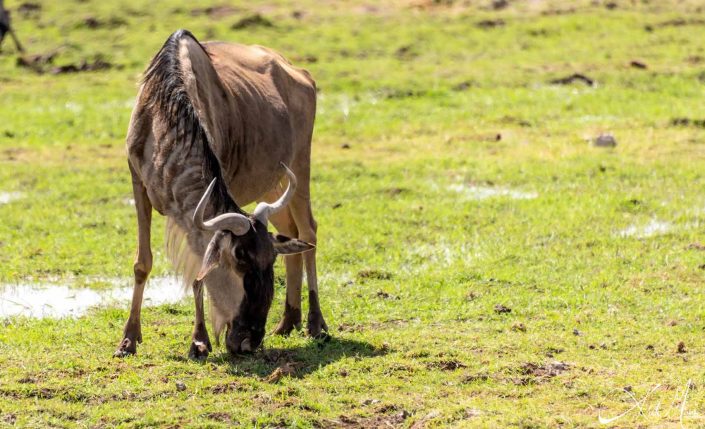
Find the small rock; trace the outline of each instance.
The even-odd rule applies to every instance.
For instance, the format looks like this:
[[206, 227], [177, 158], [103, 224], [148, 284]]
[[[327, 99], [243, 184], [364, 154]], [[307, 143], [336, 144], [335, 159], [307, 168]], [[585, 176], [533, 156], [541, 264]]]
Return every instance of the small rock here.
[[345, 143], [341, 145], [341, 149], [349, 149], [352, 147], [347, 143]]
[[177, 390], [180, 391], [185, 391], [186, 389], [186, 384], [181, 381], [176, 381], [175, 384]]
[[593, 144], [596, 147], [612, 147], [610, 148], [616, 147], [617, 143], [615, 137], [610, 134], [602, 134], [600, 135], [594, 139]]

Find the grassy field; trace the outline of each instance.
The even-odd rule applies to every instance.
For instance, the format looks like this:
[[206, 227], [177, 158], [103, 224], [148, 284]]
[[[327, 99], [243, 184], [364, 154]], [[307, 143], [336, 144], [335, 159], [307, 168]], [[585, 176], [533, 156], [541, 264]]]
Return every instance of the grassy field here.
[[[0, 329], [0, 426], [43, 427], [219, 427], [234, 424], [251, 427], [605, 427], [599, 420], [615, 418], [606, 427], [701, 427], [705, 425], [705, 297], [702, 292], [705, 263], [705, 109], [705, 11], [694, 1], [509, 1], [509, 7], [494, 9], [489, 1], [301, 1], [239, 2], [115, 1], [38, 1], [39, 9], [7, 0], [31, 67], [21, 67], [9, 39], [0, 55], [0, 193], [15, 193], [16, 199], [0, 205], [0, 283], [39, 281], [102, 288], [104, 278], [130, 278], [136, 242], [136, 223], [123, 142], [140, 72], [172, 31], [186, 27], [203, 40], [216, 39], [268, 45], [312, 72], [320, 89], [314, 145], [313, 202], [319, 225], [319, 269], [322, 310], [332, 331], [330, 341], [310, 340], [301, 332], [286, 338], [266, 336], [264, 349], [249, 357], [230, 358], [222, 345], [202, 364], [186, 360], [193, 317], [192, 300], [143, 310], [144, 341], [136, 357], [112, 359], [128, 307], [97, 309], [78, 319], [5, 318]], [[154, 223], [155, 276], [170, 272], [162, 250], [163, 219], [157, 216]], [[283, 265], [277, 264], [278, 287], [268, 326], [273, 329], [283, 309]], [[602, 133], [613, 134], [617, 147], [595, 147], [590, 141]], [[595, 82], [553, 83], [578, 72]], [[83, 65], [101, 70], [58, 73]]]

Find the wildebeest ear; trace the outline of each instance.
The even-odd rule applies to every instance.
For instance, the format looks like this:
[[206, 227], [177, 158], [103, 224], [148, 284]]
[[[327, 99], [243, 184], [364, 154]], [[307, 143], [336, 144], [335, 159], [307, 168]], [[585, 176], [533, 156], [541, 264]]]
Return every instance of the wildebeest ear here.
[[307, 251], [315, 248], [315, 245], [297, 239], [293, 239], [286, 236], [280, 234], [270, 235], [275, 251], [279, 254], [295, 254]]
[[218, 266], [220, 261], [221, 245], [221, 240], [222, 236], [220, 233], [216, 233], [211, 240], [205, 252], [200, 270], [196, 277], [197, 282], [203, 280], [209, 272]]

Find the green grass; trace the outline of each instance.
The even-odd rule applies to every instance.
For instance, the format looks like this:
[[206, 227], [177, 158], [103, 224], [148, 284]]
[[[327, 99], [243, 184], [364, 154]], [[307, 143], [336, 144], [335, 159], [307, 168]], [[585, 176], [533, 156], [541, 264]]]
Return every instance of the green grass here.
[[[193, 317], [191, 301], [143, 310], [144, 341], [136, 357], [112, 359], [128, 308], [98, 309], [81, 318], [59, 320], [7, 319], [0, 330], [0, 424], [36, 427], [218, 427], [233, 424], [255, 427], [601, 427], [598, 416], [613, 417], [641, 405], [609, 425], [621, 427], [698, 427], [705, 424], [703, 253], [705, 214], [705, 127], [673, 124], [673, 119], [704, 120], [705, 60], [701, 36], [705, 14], [695, 2], [615, 2], [616, 9], [592, 2], [512, 2], [509, 8], [493, 12], [486, 2], [352, 2], [273, 1], [261, 6], [236, 1], [230, 14], [210, 17], [191, 12], [219, 2], [182, 6], [179, 1], [41, 2], [41, 12], [25, 16], [16, 11], [19, 1], [9, 1], [18, 34], [31, 55], [57, 51], [54, 67], [102, 57], [117, 67], [104, 71], [42, 76], [17, 65], [12, 45], [6, 39], [0, 63], [0, 192], [21, 192], [25, 197], [0, 206], [0, 282], [41, 280], [101, 286], [96, 277], [130, 277], [136, 242], [136, 223], [124, 150], [124, 137], [140, 72], [172, 31], [183, 26], [201, 38], [266, 44], [311, 71], [321, 89], [314, 142], [313, 205], [319, 224], [319, 268], [321, 305], [333, 338], [324, 343], [297, 333], [288, 338], [266, 337], [264, 350], [250, 357], [230, 358], [220, 345], [203, 365], [186, 360]], [[155, 276], [170, 271], [162, 251], [163, 218], [154, 216]], [[524, 192], [536, 198], [473, 197], [472, 186]], [[283, 306], [282, 264], [277, 264], [278, 287], [268, 326], [274, 328]], [[258, 11], [274, 25], [234, 30], [231, 25]], [[588, 141], [603, 132], [613, 133], [619, 144], [614, 149], [594, 148]], [[593, 77], [598, 85], [548, 83], [576, 72]], [[271, 383], [268, 376], [283, 363], [292, 363], [294, 374]], [[651, 236], [642, 229], [655, 221], [670, 227]], [[113, 25], [91, 29], [84, 24], [88, 17]], [[504, 23], [488, 29], [477, 24], [487, 19]], [[629, 66], [634, 59], [647, 64], [647, 70]], [[508, 314], [495, 311], [497, 304], [512, 309]]]

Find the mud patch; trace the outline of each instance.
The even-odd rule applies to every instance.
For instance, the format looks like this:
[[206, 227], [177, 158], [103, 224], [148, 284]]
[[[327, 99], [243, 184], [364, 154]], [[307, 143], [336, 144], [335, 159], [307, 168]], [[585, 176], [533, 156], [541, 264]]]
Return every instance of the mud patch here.
[[595, 86], [596, 82], [592, 79], [582, 74], [578, 73], [574, 73], [574, 74], [561, 78], [554, 79], [549, 81], [550, 84], [557, 85], [568, 85], [577, 82], [581, 82], [591, 87]]
[[17, 11], [21, 17], [26, 18], [33, 18], [38, 17], [42, 9], [41, 4], [32, 2], [25, 2], [18, 5]]
[[91, 59], [84, 59], [77, 63], [54, 66], [54, 60], [58, 53], [56, 50], [42, 54], [29, 55], [18, 57], [17, 62], [17, 66], [29, 69], [39, 74], [43, 74], [47, 73], [56, 74], [75, 73], [80, 72], [108, 70], [114, 68], [121, 68], [120, 66], [116, 66], [108, 61], [101, 55], [97, 55]]
[[496, 197], [506, 197], [517, 200], [526, 200], [538, 198], [538, 194], [534, 192], [528, 192], [507, 188], [487, 186], [475, 185], [456, 184], [449, 186], [450, 190], [463, 194], [467, 198], [473, 200], [483, 200]]
[[[101, 290], [73, 287], [64, 284], [36, 283], [0, 284], [0, 317], [23, 316], [37, 318], [52, 318], [77, 317], [86, 313], [89, 309], [97, 307], [121, 305], [129, 302], [132, 296], [131, 280], [121, 279], [106, 279], [105, 281], [115, 286], [110, 289]], [[144, 305], [153, 306], [170, 303], [176, 303], [182, 300], [184, 296], [180, 280], [174, 277], [158, 277], [149, 280], [145, 288]]]
[[565, 372], [570, 370], [570, 365], [566, 363], [558, 361], [554, 361], [543, 365], [539, 365], [535, 363], [527, 362], [521, 365], [519, 369], [520, 377], [512, 379], [512, 383], [519, 385], [525, 385], [533, 383], [539, 383], [544, 382]]
[[676, 127], [688, 127], [701, 128], [705, 128], [705, 119], [695, 119], [683, 117], [679, 117], [675, 118], [671, 118], [670, 125]]
[[238, 30], [247, 28], [262, 27], [269, 28], [274, 27], [274, 24], [268, 19], [264, 17], [260, 14], [255, 14], [243, 18], [231, 26], [231, 29]]
[[498, 27], [501, 27], [505, 25], [505, 21], [501, 19], [489, 19], [485, 20], [481, 20], [474, 25], [479, 28], [486, 29], [490, 29]]
[[388, 272], [374, 269], [365, 269], [367, 270], [360, 270], [357, 274], [358, 279], [368, 279], [385, 280], [389, 280], [393, 278], [393, 274]]
[[226, 17], [232, 15], [241, 11], [241, 9], [235, 7], [227, 4], [212, 6], [201, 8], [191, 9], [191, 16], [197, 16], [206, 15], [210, 18], [216, 19]]
[[84, 18], [81, 22], [77, 24], [77, 28], [98, 29], [102, 28], [113, 29], [125, 26], [129, 23], [124, 18], [113, 16], [106, 20], [100, 19], [93, 16], [89, 16]]

